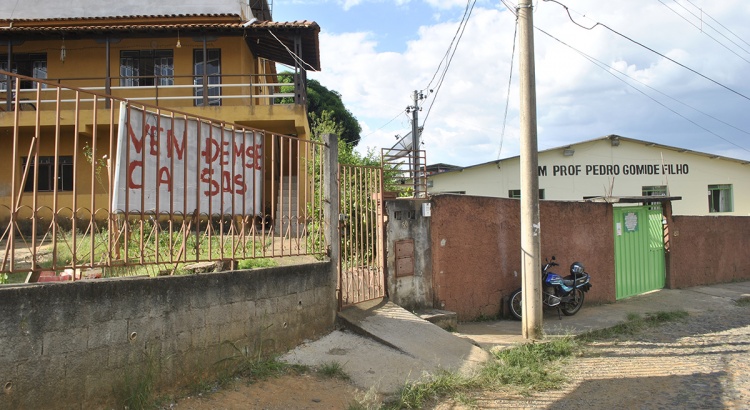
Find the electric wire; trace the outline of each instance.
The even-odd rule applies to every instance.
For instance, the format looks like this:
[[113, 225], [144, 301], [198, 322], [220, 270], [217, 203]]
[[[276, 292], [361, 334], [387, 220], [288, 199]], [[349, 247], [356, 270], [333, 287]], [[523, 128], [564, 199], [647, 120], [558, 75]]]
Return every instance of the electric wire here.
[[[547, 32], [539, 27], [534, 27], [539, 31], [556, 41], [578, 53], [595, 65], [608, 73], [659, 105], [694, 125], [726, 142], [739, 148], [750, 153], [750, 149], [740, 145], [706, 128], [654, 98], [621, 78], [615, 75], [610, 71], [611, 67], [575, 48]], [[702, 113], [716, 120], [732, 127], [744, 133], [749, 134], [748, 132], [735, 127], [707, 114]], [[614, 70], [619, 72], [627, 77], [632, 79], [633, 78], [617, 70]], [[682, 104], [691, 108], [688, 104]], [[701, 111], [696, 109], [696, 111]], [[661, 94], [666, 95], [660, 92]], [[673, 98], [668, 96], [666, 97]]]
[[268, 31], [284, 48], [297, 63], [307, 66], [311, 71], [317, 71], [316, 69], [301, 58], [294, 53], [269, 29], [268, 30]]
[[378, 131], [384, 128], [394, 121], [406, 111], [404, 110], [400, 112], [390, 120], [389, 121], [378, 128], [374, 130], [368, 134], [362, 137], [363, 138], [369, 137]]
[[450, 56], [441, 75], [437, 85], [434, 91], [434, 95], [422, 123], [422, 129], [424, 127], [433, 107], [434, 107], [437, 96], [441, 88], [446, 75], [457, 50], [460, 42], [467, 26], [468, 22], [473, 10], [477, 0], [468, 0], [471, 2], [471, 6], [465, 19], [462, 26], [460, 26], [460, 33]]
[[448, 48], [445, 53], [431, 79], [427, 85], [422, 91], [428, 90], [437, 76], [441, 69], [441, 68], [448, 58], [450, 52], [453, 47], [464, 23], [467, 19], [467, 15], [471, 1], [472, 0], [468, 0], [465, 9], [456, 31], [450, 43]]
[[600, 22], [596, 22], [592, 27], [587, 27], [580, 24], [573, 19], [567, 6], [556, 0], [543, 0], [546, 2], [553, 2], [563, 7], [566, 11], [571, 22], [586, 30], [592, 30], [598, 26], [602, 26], [613, 33], [660, 56], [665, 59], [670, 61], [707, 80], [741, 97], [749, 101], [750, 101], [750, 97], [719, 82], [663, 54], [617, 31]]
[[[669, 6], [662, 0], [657, 0], [662, 4], [671, 11], [691, 25], [700, 31], [715, 42], [734, 54], [738, 57], [746, 62], [750, 63], [750, 60], [747, 59], [721, 42], [685, 17]], [[721, 33], [718, 33], [724, 36], [728, 40], [747, 53], [748, 51], [741, 47], [740, 45], [729, 39]], [[693, 13], [686, 9], [689, 13], [698, 18], [700, 17], [694, 15]], [[684, 8], [685, 7], [675, 2], [677, 4]], [[707, 26], [713, 29], [710, 25]]]
[[502, 150], [506, 128], [509, 103], [511, 91], [511, 85], [513, 74], [513, 69], [515, 53], [518, 24], [517, 20], [514, 29], [513, 46], [511, 56], [508, 84], [506, 98], [503, 121], [502, 129], [500, 137], [500, 142], [498, 152], [497, 159], [501, 159]]
[[710, 15], [709, 14], [704, 12], [701, 8], [696, 5], [690, 0], [685, 0], [696, 8], [700, 10], [702, 15], [704, 14], [707, 16], [716, 23], [742, 42], [749, 46], [750, 46], [750, 43], [749, 43], [725, 26], [715, 19]]
[[[707, 22], [703, 20], [702, 16], [698, 16], [683, 5], [675, 0], [672, 1], [676, 4], [682, 8], [693, 16], [701, 21], [701, 25], [705, 24], [708, 28], [709, 27], [715, 31], [720, 35], [739, 48], [746, 53], [750, 53], [749, 51], [722, 33], [717, 29]], [[697, 28], [703, 32], [704, 32], [703, 28], [692, 24]], [[731, 31], [722, 26], [724, 28], [731, 33]], [[736, 38], [737, 34], [732, 33]], [[700, 9], [702, 14], [703, 13], [702, 9]], [[659, 0], [660, 2], [663, 0]]]

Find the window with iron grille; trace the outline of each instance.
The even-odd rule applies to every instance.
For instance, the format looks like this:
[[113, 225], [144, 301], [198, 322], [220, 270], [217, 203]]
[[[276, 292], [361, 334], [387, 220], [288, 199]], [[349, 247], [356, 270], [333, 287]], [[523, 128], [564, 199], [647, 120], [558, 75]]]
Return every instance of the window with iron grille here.
[[163, 86], [174, 85], [174, 73], [173, 50], [122, 50], [120, 53], [120, 86], [136, 87], [139, 86], [151, 86], [158, 85]]
[[[13, 53], [11, 56], [11, 64], [9, 67], [7, 54], [0, 54], [0, 70], [7, 71], [20, 75], [42, 79], [47, 79], [47, 53]], [[32, 81], [22, 81], [20, 85], [20, 89], [36, 89], [37, 83]], [[7, 75], [0, 75], [0, 90], [5, 91], [8, 87]], [[42, 88], [46, 88], [46, 84], [42, 84]]]
[[[40, 156], [39, 161], [37, 181], [38, 182], [37, 189], [40, 192], [49, 192], [54, 190], [54, 184], [55, 156]], [[57, 191], [73, 191], [73, 156], [59, 156], [58, 160]], [[34, 192], [34, 178], [36, 165], [32, 156], [28, 176], [24, 188], [24, 192]], [[21, 172], [22, 176], [29, 158], [22, 157]]]
[[642, 189], [642, 196], [667, 196], [667, 187], [665, 186], [643, 186]]
[[[508, 193], [508, 198], [515, 199], [520, 199], [521, 197], [521, 191], [520, 189], [518, 190], [509, 190]], [[543, 189], [539, 189], [539, 199], [545, 199], [545, 190]]]
[[204, 49], [194, 49], [194, 84], [199, 86], [194, 88], [194, 96], [199, 97], [194, 100], [194, 106], [203, 106], [204, 102], [203, 97], [204, 89], [203, 85], [204, 77], [206, 78], [208, 102], [208, 106], [216, 106], [221, 105], [221, 98], [213, 98], [221, 95], [221, 89], [219, 86], [221, 83], [221, 49], [207, 49], [204, 57]]
[[733, 205], [732, 184], [724, 184], [722, 185], [708, 185], [708, 193], [709, 211], [710, 213], [729, 212], [733, 212]]

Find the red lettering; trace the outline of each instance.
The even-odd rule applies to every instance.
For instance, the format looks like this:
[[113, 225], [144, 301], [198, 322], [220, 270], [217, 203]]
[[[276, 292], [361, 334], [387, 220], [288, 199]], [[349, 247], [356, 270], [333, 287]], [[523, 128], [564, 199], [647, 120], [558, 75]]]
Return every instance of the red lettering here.
[[145, 126], [146, 130], [146, 134], [149, 138], [150, 148], [150, 154], [154, 156], [158, 155], [159, 145], [159, 134], [161, 129], [154, 126], [149, 126], [148, 124]]
[[254, 168], [257, 170], [261, 170], [262, 166], [261, 155], [262, 157], [262, 148], [259, 144], [254, 146], [249, 146], [246, 148], [246, 152], [245, 167], [250, 169]]
[[167, 184], [168, 192], [172, 192], [172, 186], [171, 175], [169, 170], [167, 167], [163, 167], [159, 170], [158, 175], [158, 182], [159, 188], [160, 188], [162, 184]]
[[136, 153], [141, 153], [142, 147], [142, 142], [143, 138], [139, 139], [138, 138], [135, 133], [131, 125], [131, 123], [128, 123], [128, 133], [132, 142], [133, 145], [136, 151]]
[[222, 192], [227, 192], [231, 193], [233, 192], [232, 183], [232, 179], [230, 171], [224, 171], [222, 174]]
[[206, 164], [214, 162], [217, 158], [219, 154], [219, 145], [217, 141], [212, 138], [207, 138], [206, 141], [205, 147], [201, 154], [205, 159]]
[[142, 185], [137, 185], [133, 179], [133, 175], [136, 169], [137, 168], [141, 168], [142, 173], [142, 167], [143, 163], [139, 160], [135, 160], [137, 161], [132, 161], [128, 164], [127, 183], [129, 189], [142, 189]]
[[[168, 130], [167, 133], [168, 137], [168, 141], [169, 155], [171, 156], [172, 152], [176, 153], [179, 160], [182, 160], [185, 152], [185, 142], [187, 134], [187, 130], [184, 131], [180, 142], [177, 138], [172, 130]], [[182, 145], [179, 143], [182, 142]]]
[[234, 182], [236, 187], [235, 193], [239, 195], [244, 195], [247, 191], [247, 186], [244, 181], [244, 178], [242, 174], [236, 174], [234, 177]]
[[229, 165], [229, 156], [230, 152], [227, 148], [229, 145], [229, 141], [222, 141], [222, 149], [221, 153], [222, 157], [221, 165]]
[[245, 143], [240, 143], [239, 145], [235, 144], [234, 145], [234, 154], [236, 158], [238, 158], [242, 157], [243, 153], [244, 149], [245, 151], [244, 144]]
[[210, 196], [214, 196], [219, 193], [219, 183], [215, 181], [211, 178], [213, 171], [205, 167], [201, 172], [200, 178], [202, 182], [209, 185], [206, 191], [204, 191], [204, 195]]

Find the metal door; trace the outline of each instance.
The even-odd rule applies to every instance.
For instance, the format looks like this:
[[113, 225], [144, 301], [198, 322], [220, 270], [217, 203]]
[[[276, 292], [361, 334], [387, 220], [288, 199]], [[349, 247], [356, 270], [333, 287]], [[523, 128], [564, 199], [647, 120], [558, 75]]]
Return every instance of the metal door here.
[[660, 205], [632, 207], [614, 207], [615, 259], [615, 271], [616, 299], [620, 299], [654, 290], [661, 289], [665, 286], [665, 267], [662, 213]]
[[339, 168], [340, 212], [340, 234], [341, 242], [338, 295], [340, 308], [349, 305], [384, 297], [385, 293], [384, 262], [382, 246], [384, 228], [383, 223], [382, 184], [382, 167], [353, 166], [341, 164]]

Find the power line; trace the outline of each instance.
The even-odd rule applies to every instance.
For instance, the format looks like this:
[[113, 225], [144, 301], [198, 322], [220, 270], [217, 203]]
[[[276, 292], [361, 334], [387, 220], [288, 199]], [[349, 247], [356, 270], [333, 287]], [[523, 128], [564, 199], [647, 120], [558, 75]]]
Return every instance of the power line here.
[[317, 71], [314, 67], [309, 64], [300, 57], [298, 56], [283, 43], [270, 29], [266, 30], [277, 40], [290, 55], [297, 63], [301, 64], [301, 65], [309, 67], [311, 71]]
[[445, 53], [431, 79], [425, 88], [421, 90], [423, 92], [428, 90], [432, 84], [444, 63], [448, 58], [450, 52], [453, 48], [454, 43], [455, 43], [458, 36], [464, 23], [467, 19], [467, 15], [469, 12], [469, 7], [472, 0], [468, 0], [464, 13], [451, 41], [448, 48]]
[[[575, 48], [554, 36], [539, 28], [535, 27], [539, 31], [569, 48], [578, 53], [598, 67], [604, 70], [608, 73], [651, 100], [696, 126], [728, 143], [746, 151], [750, 152], [750, 150], [747, 148], [731, 141], [724, 137], [706, 128], [657, 100], [631, 84], [628, 83], [621, 78], [616, 76], [610, 71], [611, 67]], [[701, 111], [689, 106], [688, 104], [681, 103], [718, 121], [747, 134], [750, 134], [746, 131], [742, 130]], [[648, 87], [674, 100], [675, 99], [646, 85]], [[629, 78], [633, 78], [616, 69], [614, 70]], [[633, 79], [635, 81], [641, 82], [640, 81]]]
[[441, 88], [446, 75], [449, 68], [457, 50], [460, 42], [467, 26], [470, 17], [474, 7], [476, 3], [476, 0], [468, 0], [471, 2], [471, 6], [468, 11], [464, 20], [461, 21], [464, 23], [459, 25], [460, 33], [450, 56], [441, 75], [437, 85], [434, 91], [434, 96], [431, 102], [424, 119], [423, 118], [422, 127], [424, 128], [426, 122], [429, 117], [430, 113], [435, 102], [438, 94]]
[[598, 26], [602, 26], [613, 33], [662, 57], [674, 63], [707, 80], [741, 97], [749, 101], [750, 101], [750, 97], [719, 82], [685, 65], [651, 48], [617, 31], [600, 22], [596, 22], [592, 27], [586, 27], [578, 23], [573, 19], [567, 6], [556, 0], [543, 0], [546, 2], [553, 2], [563, 7], [566, 11], [571, 21], [578, 26], [587, 30], [592, 30]]
[[[722, 43], [717, 39], [709, 34], [700, 27], [673, 9], [669, 6], [662, 0], [657, 0], [662, 4], [671, 11], [704, 34], [710, 38], [715, 42], [720, 45], [746, 62], [750, 63], [750, 60], [745, 58], [735, 51], [731, 49], [726, 45]], [[711, 28], [745, 52], [748, 53], [748, 51], [743, 48], [738, 44], [719, 32], [714, 28], [710, 25], [706, 25]], [[674, 3], [677, 4], [695, 17], [700, 18], [680, 4], [676, 2]]]
[[363, 138], [369, 137], [378, 131], [384, 128], [394, 121], [395, 120], [402, 114], [404, 114], [405, 110], [403, 110], [400, 112], [390, 120], [386, 123], [381, 126], [368, 134], [362, 137]]
[[515, 52], [516, 40], [518, 27], [517, 20], [514, 29], [513, 45], [512, 49], [508, 83], [504, 113], [502, 131], [501, 130], [500, 142], [498, 152], [497, 159], [500, 159], [502, 153], [502, 149], [503, 145], [506, 127], [510, 96], [511, 92], [511, 85], [513, 73], [513, 68]]
[[750, 46], [750, 43], [749, 43], [729, 29], [711, 16], [707, 13], [704, 12], [703, 9], [694, 4], [691, 0], [685, 0], [696, 8], [700, 10], [702, 15], [705, 15], [715, 22], [724, 29], [742, 42], [749, 46]]

